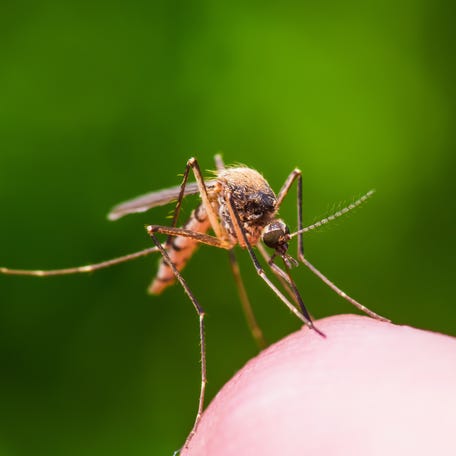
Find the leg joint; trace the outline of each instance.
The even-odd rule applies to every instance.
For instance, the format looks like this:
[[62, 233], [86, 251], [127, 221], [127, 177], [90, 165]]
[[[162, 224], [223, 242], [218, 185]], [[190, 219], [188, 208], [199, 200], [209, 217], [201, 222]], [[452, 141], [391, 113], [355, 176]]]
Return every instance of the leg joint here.
[[145, 227], [149, 235], [155, 233], [157, 233], [159, 230], [159, 225], [149, 225]]

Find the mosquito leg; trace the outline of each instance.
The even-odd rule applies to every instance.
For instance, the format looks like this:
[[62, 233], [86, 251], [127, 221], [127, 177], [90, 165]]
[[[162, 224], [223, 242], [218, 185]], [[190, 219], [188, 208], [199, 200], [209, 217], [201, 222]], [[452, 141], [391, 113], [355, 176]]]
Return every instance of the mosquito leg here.
[[291, 187], [295, 180], [297, 180], [297, 205], [298, 227], [298, 233], [300, 233], [298, 236], [298, 258], [301, 259], [304, 257], [303, 236], [300, 232], [303, 227], [302, 200], [302, 172], [296, 167], [290, 174], [287, 178], [280, 191], [279, 192], [277, 200], [277, 210], [279, 210], [280, 206], [287, 195]]
[[[297, 190], [297, 203], [298, 225], [298, 230], [302, 230], [303, 226], [303, 222], [302, 199], [302, 176], [303, 175], [299, 174]], [[301, 233], [298, 237], [298, 259], [301, 259], [301, 262], [304, 258], [304, 251], [303, 234]]]
[[303, 263], [316, 275], [329, 287], [340, 296], [345, 299], [354, 306], [371, 317], [384, 322], [390, 322], [390, 320], [377, 314], [348, 295], [339, 288], [308, 261], [307, 259], [303, 258]]
[[301, 169], [295, 168], [289, 175], [282, 186], [278, 194], [277, 201], [277, 206], [281, 207], [280, 206], [287, 195], [289, 190], [296, 179], [302, 175]]
[[[165, 245], [169, 254], [177, 269], [182, 270], [196, 248], [198, 244], [204, 244], [219, 248], [228, 249], [232, 247], [232, 244], [224, 243], [216, 237], [208, 235], [198, 230], [198, 225], [196, 231], [191, 224], [188, 228], [181, 228], [157, 225], [150, 225], [145, 227], [149, 234], [154, 233], [159, 233], [171, 236], [176, 238]], [[147, 290], [151, 294], [160, 294], [164, 289], [175, 281], [175, 276], [167, 263], [162, 260], [157, 271], [155, 278]], [[209, 227], [209, 222], [205, 216], [203, 228], [205, 232]], [[192, 213], [197, 221], [198, 219], [198, 208]], [[179, 252], [184, 249], [183, 255]], [[203, 207], [200, 204], [199, 208]]]
[[[257, 243], [257, 247], [264, 259], [270, 267], [272, 271], [279, 280], [289, 296], [291, 297], [296, 305], [302, 308], [298, 298], [299, 294], [292, 291], [292, 286], [298, 291], [289, 273], [288, 274], [276, 264], [273, 261], [273, 257], [270, 256], [261, 243]], [[312, 316], [309, 314], [311, 320], [313, 320]]]
[[242, 239], [244, 244], [248, 251], [255, 268], [258, 274], [290, 310], [311, 329], [315, 330], [318, 333], [322, 334], [306, 316], [299, 312], [296, 308], [273, 283], [266, 274], [260, 264], [247, 237], [245, 230], [243, 228], [237, 212], [234, 208], [231, 192], [230, 191], [226, 191], [225, 197], [230, 215], [233, 222], [233, 226], [238, 240]]
[[256, 343], [260, 350], [267, 347], [267, 343], [259, 326], [256, 319], [249, 299], [242, 278], [237, 260], [233, 250], [231, 249], [229, 253], [230, 264], [240, 299], [247, 322], [251, 333]]
[[107, 268], [111, 266], [136, 259], [159, 251], [158, 247], [152, 247], [140, 251], [113, 259], [93, 264], [83, 266], [51, 270], [33, 270], [13, 269], [4, 267], [0, 267], [0, 274], [44, 277], [62, 275], [67, 275], [81, 273], [87, 273], [101, 269]]
[[[203, 201], [192, 213], [189, 219], [182, 229], [187, 229], [186, 238], [193, 239], [188, 233], [190, 231], [204, 233], [208, 230], [210, 226], [215, 227], [214, 223], [218, 223], [218, 219], [210, 202], [208, 197], [206, 185], [202, 176], [196, 159], [190, 158], [187, 162], [180, 187], [177, 200], [174, 211], [170, 228], [174, 230], [177, 224], [186, 190], [190, 170], [192, 170], [196, 178], [198, 190]], [[184, 242], [182, 245], [182, 239], [175, 241], [172, 237], [177, 235], [177, 231], [167, 231], [166, 248], [171, 256], [173, 262], [175, 262], [180, 270], [184, 267], [186, 262], [191, 256], [196, 247], [196, 242]], [[159, 294], [168, 286], [174, 282], [174, 275], [166, 263], [161, 262], [156, 276], [148, 288], [148, 293], [153, 294]], [[221, 235], [220, 224], [214, 228], [215, 234], [219, 234], [218, 239], [222, 239]], [[186, 249], [186, 253], [183, 256], [178, 254], [182, 249]], [[209, 245], [215, 245], [211, 241]], [[176, 259], [179, 255], [180, 260]], [[162, 234], [166, 231], [160, 231]]]
[[[302, 219], [302, 178], [299, 170], [295, 170], [289, 177], [280, 191], [279, 196], [283, 194], [285, 196], [294, 179], [293, 173], [297, 173], [298, 185], [297, 205], [298, 219], [298, 231], [289, 236], [291, 238], [297, 235], [298, 237], [298, 259], [304, 264], [328, 286], [340, 296], [365, 313], [373, 318], [388, 322], [391, 321], [375, 313], [348, 295], [340, 289], [317, 269], [305, 258], [303, 244], [303, 233], [307, 230], [303, 228]], [[341, 216], [365, 202], [375, 191], [372, 190], [345, 208], [309, 227], [309, 230], [322, 225]]]
[[[257, 345], [260, 350], [266, 348], [267, 344], [262, 331], [258, 324], [251, 305], [240, 271], [239, 265], [233, 249], [229, 249], [229, 259], [231, 268], [242, 306], [250, 331]], [[225, 169], [225, 165], [221, 154], [215, 154], [214, 159], [217, 170], [221, 171]]]
[[192, 168], [196, 180], [199, 188], [200, 194], [210, 222], [212, 228], [216, 236], [221, 242], [225, 243], [226, 237], [221, 226], [219, 221], [218, 216], [210, 201], [205, 183], [198, 163], [195, 157], [193, 157], [188, 160], [187, 165]]
[[279, 271], [280, 268], [273, 262], [273, 259], [268, 253], [262, 244], [258, 242], [257, 247], [264, 260], [265, 260], [270, 267], [272, 271], [281, 283], [284, 288], [287, 292], [290, 297], [294, 300], [297, 305], [299, 305], [295, 298], [295, 297], [289, 285], [288, 278], [285, 273], [285, 272], [281, 270]]
[[[286, 262], [283, 258], [285, 270], [281, 269], [278, 265], [273, 262], [273, 258], [266, 252], [262, 244], [258, 244], [257, 247], [259, 248], [260, 252], [265, 260], [268, 264], [273, 272], [280, 281], [290, 297], [292, 298], [296, 305], [298, 305], [302, 312], [309, 320], [313, 320], [312, 316], [308, 313], [298, 289], [297, 288], [295, 283], [291, 276], [290, 270]], [[317, 332], [322, 333], [318, 329]]]
[[206, 353], [205, 342], [204, 319], [205, 314], [204, 310], [188, 286], [186, 282], [170, 258], [165, 248], [161, 244], [153, 232], [149, 232], [150, 235], [157, 248], [160, 252], [164, 260], [172, 270], [174, 274], [192, 303], [198, 316], [199, 320], [200, 355], [201, 367], [201, 382], [198, 406], [196, 417], [192, 428], [184, 444], [184, 448], [186, 448], [196, 431], [201, 418], [204, 406], [204, 399], [207, 380], [206, 367]]
[[231, 246], [225, 244], [216, 237], [194, 231], [181, 228], [167, 226], [155, 225], [149, 225], [145, 227], [149, 235], [156, 233], [166, 234], [169, 236], [180, 236], [189, 238], [194, 240], [200, 243], [223, 249], [230, 249]]
[[[189, 172], [190, 170], [190, 166], [188, 162], [186, 166], [186, 167], [181, 184], [180, 189], [179, 195], [177, 200], [173, 215], [172, 222], [171, 226], [175, 227], [176, 226], [183, 200], [184, 196], [185, 189], [188, 179]], [[171, 236], [170, 235], [167, 240], [167, 246], [171, 240]]]
[[271, 281], [268, 277], [259, 263], [254, 253], [252, 248], [248, 244], [247, 248], [255, 268], [258, 274], [263, 280], [291, 311], [311, 329], [315, 329], [313, 323], [300, 313], [296, 308], [280, 291]]
[[[285, 270], [282, 270], [280, 267], [276, 266], [277, 271], [281, 274], [283, 273], [287, 278], [287, 281], [292, 291], [296, 301], [297, 301], [302, 314], [306, 317], [305, 318], [312, 322], [312, 318], [308, 312], [297, 287], [294, 281], [291, 276], [289, 267], [284, 259], [283, 259]], [[313, 327], [314, 330], [323, 337], [326, 337], [324, 333], [323, 333], [314, 326]]]

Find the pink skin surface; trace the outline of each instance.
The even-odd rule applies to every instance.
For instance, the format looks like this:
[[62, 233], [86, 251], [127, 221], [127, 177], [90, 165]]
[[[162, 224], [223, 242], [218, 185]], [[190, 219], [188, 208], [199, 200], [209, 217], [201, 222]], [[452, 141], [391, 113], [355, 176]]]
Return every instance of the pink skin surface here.
[[366, 317], [343, 315], [319, 320], [315, 323], [327, 336], [326, 340], [305, 327], [268, 348], [246, 364], [221, 390], [206, 410], [196, 433], [182, 456], [305, 455], [369, 455], [456, 455], [456, 338], [403, 326], [384, 323]]

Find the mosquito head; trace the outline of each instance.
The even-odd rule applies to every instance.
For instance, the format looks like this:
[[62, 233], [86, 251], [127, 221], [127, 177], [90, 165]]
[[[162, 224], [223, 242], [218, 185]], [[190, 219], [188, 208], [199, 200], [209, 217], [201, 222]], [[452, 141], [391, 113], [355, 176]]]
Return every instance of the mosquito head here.
[[280, 220], [275, 220], [265, 226], [262, 233], [261, 238], [265, 245], [271, 248], [275, 249], [275, 251], [281, 255], [285, 254], [288, 248], [289, 235], [290, 231], [286, 224], [282, 220], [278, 219]]

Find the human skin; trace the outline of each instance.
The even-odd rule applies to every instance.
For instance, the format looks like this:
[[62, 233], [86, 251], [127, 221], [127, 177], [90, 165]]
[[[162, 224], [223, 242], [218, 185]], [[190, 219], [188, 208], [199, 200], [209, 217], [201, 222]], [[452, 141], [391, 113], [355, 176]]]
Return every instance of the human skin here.
[[445, 335], [377, 321], [370, 318], [351, 315], [342, 315], [319, 320], [315, 323], [328, 337], [323, 338], [307, 328], [303, 328], [268, 348], [246, 364], [220, 391], [204, 413], [199, 426], [187, 449], [182, 451], [182, 456], [305, 455], [368, 455], [419, 455], [456, 454], [456, 339]]

